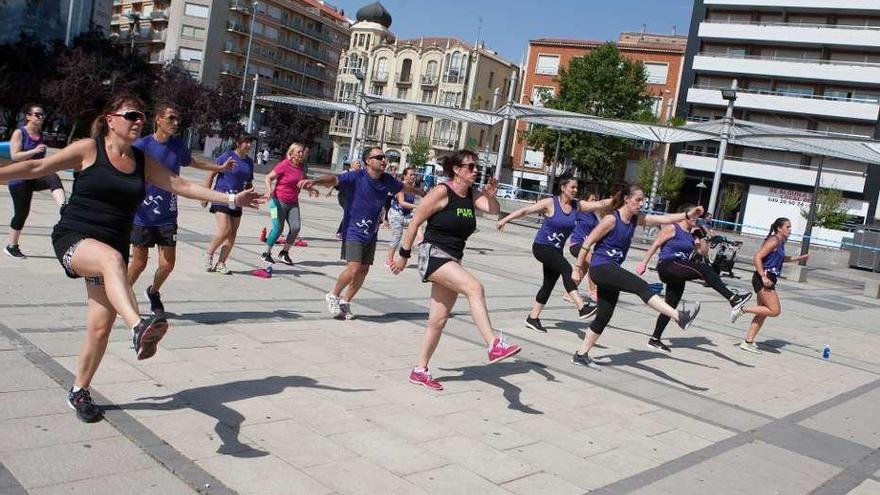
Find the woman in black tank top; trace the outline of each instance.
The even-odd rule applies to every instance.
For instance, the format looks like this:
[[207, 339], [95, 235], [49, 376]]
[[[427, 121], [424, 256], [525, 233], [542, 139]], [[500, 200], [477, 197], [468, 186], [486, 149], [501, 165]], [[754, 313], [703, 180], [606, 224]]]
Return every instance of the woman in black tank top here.
[[428, 221], [424, 239], [419, 248], [419, 269], [423, 282], [431, 282], [432, 287], [428, 323], [418, 362], [412, 370], [409, 378], [410, 382], [435, 390], [442, 390], [443, 386], [431, 376], [427, 365], [438, 344], [450, 312], [459, 294], [464, 294], [468, 300], [472, 317], [488, 347], [488, 362], [493, 363], [517, 354], [521, 349], [518, 345], [508, 344], [496, 336], [488, 315], [483, 285], [460, 264], [467, 238], [476, 230], [476, 209], [495, 215], [501, 210], [495, 195], [497, 187], [493, 178], [483, 191], [474, 191], [473, 186], [476, 175], [477, 156], [469, 150], [460, 150], [442, 160], [444, 172], [450, 180], [431, 190], [423, 199], [403, 237], [399, 253], [392, 271], [398, 275], [405, 266], [410, 255], [414, 240], [421, 224]]
[[86, 324], [86, 341], [80, 353], [77, 376], [69, 393], [69, 404], [84, 422], [98, 422], [102, 417], [102, 411], [92, 403], [88, 387], [99, 365], [109, 340], [110, 331], [118, 313], [132, 330], [132, 339], [138, 359], [146, 359], [155, 354], [159, 342], [169, 326], [163, 314], [157, 314], [147, 319], [141, 319], [127, 276], [130, 231], [135, 210], [143, 198], [145, 181], [184, 197], [243, 206], [257, 206], [262, 197], [251, 189], [230, 197], [184, 180], [159, 163], [132, 147], [133, 142], [139, 137], [145, 117], [140, 99], [120, 95], [110, 102], [92, 125], [92, 139], [83, 139], [46, 158], [24, 161], [0, 169], [0, 184], [15, 178], [27, 179], [45, 176], [64, 169], [77, 170], [70, 200], [61, 212], [61, 218], [52, 233], [53, 248], [67, 275], [72, 278], [85, 277], [88, 297]]

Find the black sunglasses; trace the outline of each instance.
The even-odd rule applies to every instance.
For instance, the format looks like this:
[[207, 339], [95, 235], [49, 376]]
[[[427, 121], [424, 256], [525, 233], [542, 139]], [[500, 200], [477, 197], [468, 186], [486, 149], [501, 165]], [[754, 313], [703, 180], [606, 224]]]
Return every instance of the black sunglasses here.
[[382, 154], [378, 154], [380, 155], [375, 155], [368, 158], [369, 159], [373, 159], [382, 160], [386, 159], [386, 155]]
[[131, 110], [132, 111], [127, 111], [123, 113], [113, 113], [109, 115], [122, 117], [126, 120], [131, 122], [144, 121], [147, 119], [144, 113], [139, 111]]
[[41, 112], [33, 112], [29, 114], [35, 117], [41, 119], [44, 118], [45, 118], [46, 114]]
[[463, 163], [459, 166], [466, 167], [468, 167], [470, 171], [474, 171], [476, 167], [476, 163], [472, 162], [470, 163]]

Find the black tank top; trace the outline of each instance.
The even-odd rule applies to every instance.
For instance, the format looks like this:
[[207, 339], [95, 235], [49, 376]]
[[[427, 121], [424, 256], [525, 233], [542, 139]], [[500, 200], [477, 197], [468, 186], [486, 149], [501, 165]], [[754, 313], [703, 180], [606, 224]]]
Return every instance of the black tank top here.
[[76, 232], [114, 246], [128, 243], [135, 211], [143, 199], [145, 192], [145, 162], [143, 153], [136, 148], [131, 147], [136, 165], [134, 171], [129, 174], [118, 170], [111, 163], [106, 153], [103, 136], [96, 138], [97, 151], [95, 163], [76, 174], [70, 199], [62, 209], [60, 221], [55, 227], [55, 233]]
[[444, 183], [446, 189], [448, 201], [447, 205], [441, 210], [429, 217], [423, 241], [435, 245], [458, 259], [462, 258], [466, 240], [476, 229], [476, 220], [472, 189], [469, 188], [466, 197], [459, 197], [450, 186]]

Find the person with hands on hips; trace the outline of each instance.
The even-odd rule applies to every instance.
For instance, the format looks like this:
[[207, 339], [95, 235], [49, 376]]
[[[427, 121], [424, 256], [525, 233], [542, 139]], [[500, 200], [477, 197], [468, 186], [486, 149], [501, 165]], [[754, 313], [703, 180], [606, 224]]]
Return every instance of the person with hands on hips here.
[[783, 263], [805, 261], [809, 259], [809, 255], [790, 256], [786, 255], [784, 246], [790, 235], [792, 229], [790, 220], [784, 217], [779, 217], [771, 224], [769, 233], [758, 252], [752, 257], [755, 268], [752, 278], [752, 285], [757, 297], [758, 305], [736, 309], [731, 312], [731, 323], [735, 322], [741, 315], [748, 313], [754, 315], [745, 340], [740, 343], [740, 348], [745, 351], [760, 354], [760, 350], [755, 342], [756, 337], [768, 317], [776, 317], [782, 312], [779, 297], [776, 289], [777, 279], [781, 275]]

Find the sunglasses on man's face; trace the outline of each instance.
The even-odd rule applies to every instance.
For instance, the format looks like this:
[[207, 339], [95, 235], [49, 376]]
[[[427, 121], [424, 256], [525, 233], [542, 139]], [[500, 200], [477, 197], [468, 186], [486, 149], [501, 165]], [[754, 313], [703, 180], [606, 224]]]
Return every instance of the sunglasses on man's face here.
[[109, 115], [122, 117], [126, 120], [131, 122], [144, 121], [146, 118], [144, 113], [140, 111], [133, 110], [119, 113], [113, 113]]
[[382, 154], [378, 155], [375, 155], [368, 158], [369, 159], [373, 159], [382, 160], [386, 159], [386, 155]]

